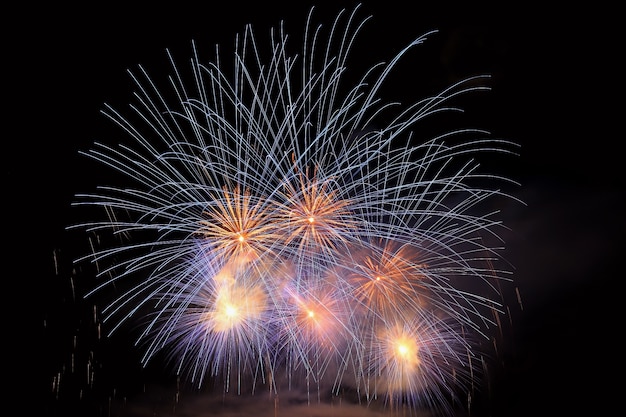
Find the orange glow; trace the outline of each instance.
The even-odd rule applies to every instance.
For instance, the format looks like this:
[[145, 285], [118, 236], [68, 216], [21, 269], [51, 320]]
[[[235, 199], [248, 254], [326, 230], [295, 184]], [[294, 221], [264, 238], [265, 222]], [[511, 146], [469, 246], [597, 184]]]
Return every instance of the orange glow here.
[[299, 311], [297, 317], [298, 326], [303, 329], [308, 330], [317, 331], [318, 327], [323, 325], [328, 316], [328, 312], [324, 312], [323, 308], [318, 301], [305, 301], [299, 300]]
[[382, 373], [384, 376], [381, 382], [385, 384], [386, 388], [390, 393], [410, 390], [419, 384], [420, 378], [419, 374], [421, 365], [419, 341], [419, 335], [413, 330], [407, 329], [405, 325], [398, 324], [390, 328], [386, 328], [378, 334], [378, 342], [381, 349], [380, 365]]
[[227, 305], [225, 308], [225, 313], [227, 317], [233, 318], [237, 316], [238, 315], [238, 311], [236, 307], [232, 305]]
[[339, 341], [340, 330], [342, 327], [340, 322], [341, 318], [338, 314], [337, 300], [333, 298], [331, 294], [325, 293], [318, 293], [315, 295], [310, 295], [305, 298], [298, 295], [293, 296], [295, 306], [294, 329], [299, 338], [310, 343], [315, 342], [315, 345], [329, 347], [336, 346]]
[[258, 285], [248, 286], [238, 285], [233, 278], [229, 279], [221, 276], [217, 286], [213, 308], [205, 317], [206, 322], [214, 331], [221, 332], [230, 330], [247, 322], [253, 320], [259, 320], [267, 305], [267, 296]]
[[404, 366], [417, 367], [419, 364], [418, 353], [419, 349], [415, 340], [410, 338], [406, 335], [401, 335], [390, 341], [390, 342], [393, 347], [393, 351], [395, 359]]

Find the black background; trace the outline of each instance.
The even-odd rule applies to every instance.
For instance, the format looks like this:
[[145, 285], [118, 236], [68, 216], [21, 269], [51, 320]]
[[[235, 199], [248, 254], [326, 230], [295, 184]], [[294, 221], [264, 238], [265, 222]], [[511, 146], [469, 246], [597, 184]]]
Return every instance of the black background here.
[[[492, 403], [485, 415], [504, 416], [541, 415], [599, 415], [621, 401], [617, 391], [621, 364], [621, 289], [624, 272], [619, 266], [625, 228], [624, 213], [623, 130], [614, 128], [621, 118], [620, 57], [623, 49], [614, 20], [617, 12], [596, 2], [592, 7], [548, 7], [538, 2], [509, 2], [505, 5], [420, 2], [365, 1], [360, 14], [374, 16], [358, 39], [351, 66], [386, 60], [415, 37], [434, 29], [440, 30], [403, 65], [388, 87], [407, 100], [418, 98], [463, 77], [483, 73], [493, 74], [492, 91], [476, 114], [493, 134], [521, 144], [521, 157], [497, 170], [521, 182], [515, 193], [527, 204], [502, 208], [512, 232], [507, 238], [507, 258], [515, 267], [524, 309], [516, 315], [503, 358], [504, 370], [494, 382]], [[10, 30], [5, 24], [5, 112], [8, 123], [4, 136], [3, 169], [5, 181], [6, 279], [5, 308], [8, 382], [18, 395], [9, 395], [8, 404], [31, 411], [36, 406], [48, 410], [34, 415], [54, 415], [50, 389], [55, 373], [68, 364], [67, 350], [72, 350], [72, 335], [86, 323], [79, 316], [89, 309], [73, 299], [67, 273], [55, 274], [53, 253], [62, 256], [76, 243], [63, 229], [72, 222], [71, 196], [99, 182], [101, 173], [77, 154], [96, 140], [106, 140], [112, 128], [99, 112], [105, 102], [121, 107], [130, 100], [133, 87], [125, 71], [140, 64], [152, 70], [167, 64], [166, 47], [183, 61], [189, 54], [192, 39], [211, 52], [212, 44], [220, 43], [224, 59], [228, 59], [236, 35], [249, 22], [262, 35], [283, 20], [296, 45], [312, 2], [287, 4], [272, 1], [264, 3], [174, 3], [137, 5], [106, 3], [70, 5], [32, 5], [6, 12], [5, 20], [16, 22]], [[124, 356], [106, 372], [134, 372], [136, 353], [102, 342], [103, 357]], [[317, 20], [330, 24], [337, 11], [357, 3], [336, 2], [317, 5]], [[75, 283], [74, 291], [80, 294], [82, 283]]]

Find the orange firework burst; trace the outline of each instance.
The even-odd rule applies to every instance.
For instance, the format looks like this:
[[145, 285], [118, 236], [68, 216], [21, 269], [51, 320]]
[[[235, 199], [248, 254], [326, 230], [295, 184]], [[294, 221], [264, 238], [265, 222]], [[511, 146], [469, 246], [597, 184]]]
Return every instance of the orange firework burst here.
[[380, 239], [375, 243], [362, 250], [350, 255], [351, 259], [343, 264], [354, 265], [348, 276], [348, 281], [352, 284], [355, 298], [370, 310], [391, 318], [398, 311], [412, 310], [422, 305], [423, 300], [419, 299], [419, 295], [426, 293], [423, 284], [425, 277], [422, 271], [426, 266], [418, 262], [415, 248], [398, 245], [392, 241]]
[[338, 244], [345, 241], [348, 232], [354, 228], [354, 222], [348, 209], [350, 202], [341, 198], [332, 186], [332, 179], [319, 180], [316, 169], [311, 176], [307, 167], [305, 174], [300, 172], [297, 176], [297, 184], [286, 182], [284, 194], [286, 203], [280, 210], [281, 223], [286, 224], [285, 245], [293, 245], [299, 255], [310, 253], [320, 252], [327, 254], [334, 251]]
[[337, 347], [338, 341], [338, 337], [343, 326], [342, 321], [342, 315], [343, 309], [339, 307], [339, 298], [327, 292], [320, 291], [316, 294], [312, 294], [308, 291], [303, 297], [293, 293], [292, 299], [295, 307], [294, 316], [294, 324], [299, 335], [298, 339], [306, 340], [307, 344], [313, 342], [322, 347], [329, 348]]
[[423, 376], [419, 374], [424, 372], [422, 368], [420, 332], [418, 326], [410, 326], [406, 323], [397, 322], [393, 325], [380, 330], [377, 336], [375, 352], [377, 357], [375, 361], [378, 365], [381, 376], [378, 381], [380, 387], [387, 391], [388, 396], [393, 398], [395, 394], [400, 393], [417, 392]]
[[213, 304], [213, 308], [206, 313], [205, 319], [208, 326], [214, 331], [221, 332], [230, 330], [238, 326], [245, 326], [249, 321], [259, 320], [262, 314], [267, 308], [267, 297], [263, 290], [260, 286], [255, 284], [246, 286], [236, 282], [231, 276], [226, 278], [217, 276]]
[[252, 199], [250, 192], [246, 191], [242, 194], [238, 186], [231, 192], [224, 186], [222, 196], [216, 196], [210, 201], [214, 203], [206, 208], [205, 215], [210, 219], [200, 221], [201, 226], [198, 232], [213, 244], [216, 252], [222, 254], [226, 260], [237, 259], [244, 261], [257, 259], [261, 254], [267, 254], [272, 241], [276, 236], [274, 232], [275, 228], [270, 219], [271, 212], [261, 199]]

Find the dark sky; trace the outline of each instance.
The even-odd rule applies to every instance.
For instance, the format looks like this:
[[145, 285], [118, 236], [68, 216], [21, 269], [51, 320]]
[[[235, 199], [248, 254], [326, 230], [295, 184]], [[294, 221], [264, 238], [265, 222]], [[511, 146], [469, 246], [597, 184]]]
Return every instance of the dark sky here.
[[[481, 3], [473, 7], [431, 2], [364, 1], [361, 14], [374, 16], [358, 40], [353, 66], [387, 59], [413, 38], [434, 29], [439, 30], [389, 86], [408, 99], [463, 77], [480, 73], [493, 74], [492, 92], [477, 113], [495, 135], [521, 143], [521, 158], [497, 169], [521, 183], [515, 192], [526, 204], [502, 208], [512, 232], [507, 237], [507, 258], [514, 266], [525, 309], [517, 313], [503, 358], [504, 370], [495, 381], [493, 416], [560, 415], [598, 415], [619, 399], [611, 376], [621, 360], [618, 338], [622, 328], [619, 290], [624, 269], [616, 269], [626, 227], [624, 216], [623, 134], [612, 122], [622, 97], [617, 92], [621, 46], [617, 45], [617, 26], [612, 22], [616, 11], [597, 6], [590, 9], [549, 10], [539, 2], [518, 2], [504, 6]], [[6, 294], [10, 322], [17, 327], [6, 338], [18, 352], [9, 359], [20, 402], [27, 409], [47, 403], [54, 370], [68, 363], [65, 349], [71, 349], [71, 334], [85, 322], [71, 315], [85, 309], [74, 304], [67, 278], [55, 276], [52, 253], [63, 253], [74, 244], [63, 229], [72, 221], [71, 196], [101, 180], [78, 152], [111, 132], [109, 124], [99, 112], [105, 102], [123, 106], [131, 99], [132, 85], [125, 71], [140, 64], [152, 70], [166, 64], [166, 47], [183, 60], [189, 55], [191, 39], [209, 48], [219, 42], [226, 60], [235, 36], [249, 22], [262, 34], [284, 19], [296, 43], [312, 1], [285, 6], [272, 1], [249, 4], [234, 1], [215, 9], [183, 2], [135, 7], [105, 2], [87, 6], [44, 5], [17, 11], [10, 17], [20, 22], [4, 40], [9, 43], [5, 86], [17, 95], [7, 100], [9, 123], [17, 125], [5, 133], [4, 175], [7, 186], [4, 205], [10, 235], [8, 240], [9, 290]], [[318, 20], [328, 22], [342, 6], [350, 8], [354, 3], [341, 1], [318, 6]], [[101, 355], [128, 355], [124, 364], [133, 367], [133, 354], [113, 345], [112, 351]]]

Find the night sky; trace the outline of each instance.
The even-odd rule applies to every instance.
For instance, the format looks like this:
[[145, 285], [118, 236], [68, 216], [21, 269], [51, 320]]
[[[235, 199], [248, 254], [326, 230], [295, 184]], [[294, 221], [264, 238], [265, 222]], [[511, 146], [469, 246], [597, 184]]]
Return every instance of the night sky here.
[[[511, 231], [506, 233], [506, 258], [515, 268], [514, 277], [522, 298], [522, 307], [511, 298], [511, 325], [506, 327], [498, 369], [475, 415], [506, 416], [551, 415], [598, 415], [614, 406], [623, 408], [617, 390], [621, 364], [622, 303], [619, 295], [624, 272], [618, 265], [626, 231], [624, 195], [623, 131], [613, 129], [613, 119], [622, 99], [616, 88], [622, 75], [617, 66], [623, 45], [616, 46], [617, 26], [611, 22], [616, 12], [599, 6], [592, 9], [547, 10], [540, 2], [522, 2], [518, 5], [459, 7], [457, 3], [364, 1], [360, 16], [373, 15], [357, 40], [351, 67], [384, 61], [417, 36], [435, 29], [440, 31], [411, 53], [387, 88], [401, 100], [412, 101], [467, 76], [490, 73], [492, 91], [476, 100], [480, 105], [467, 111], [495, 136], [520, 143], [520, 157], [491, 169], [521, 183], [510, 191], [526, 204], [508, 203], [500, 209]], [[273, 2], [229, 3], [216, 10], [183, 2], [137, 7], [105, 3], [77, 8], [63, 5], [32, 6], [5, 17], [20, 22], [4, 43], [9, 43], [5, 87], [17, 96], [6, 101], [9, 125], [4, 137], [5, 219], [9, 229], [5, 305], [8, 378], [11, 389], [7, 404], [43, 416], [72, 415], [134, 416], [163, 415], [204, 416], [217, 409], [213, 398], [190, 396], [179, 401], [177, 414], [172, 413], [171, 388], [176, 378], [159, 368], [140, 369], [139, 356], [122, 334], [111, 340], [98, 340], [90, 319], [94, 304], [81, 298], [91, 283], [72, 278], [71, 259], [86, 249], [65, 227], [77, 221], [72, 196], [102, 182], [108, 173], [78, 154], [95, 140], [106, 141], [118, 132], [99, 112], [107, 102], [122, 109], [132, 98], [133, 85], [126, 72], [140, 64], [154, 72], [167, 63], [166, 48], [182, 61], [189, 56], [193, 39], [211, 53], [213, 44], [221, 44], [223, 60], [229, 59], [235, 35], [249, 22], [262, 35], [283, 20], [297, 46], [311, 1], [285, 6]], [[91, 354], [102, 364], [100, 382], [118, 387], [117, 397], [109, 404], [110, 393], [86, 391], [81, 401], [73, 390], [56, 400], [52, 387], [55, 375], [72, 367], [69, 352], [74, 352], [74, 366], [80, 369]], [[340, 1], [317, 6], [318, 21], [331, 23], [337, 11], [357, 3]], [[247, 415], [247, 399], [232, 400], [229, 411]], [[336, 409], [319, 409], [315, 415], [338, 415]], [[294, 399], [294, 413], [310, 413]], [[355, 411], [345, 407], [345, 415]]]

